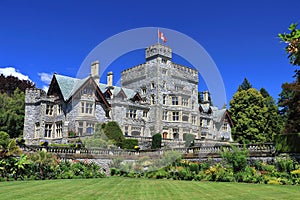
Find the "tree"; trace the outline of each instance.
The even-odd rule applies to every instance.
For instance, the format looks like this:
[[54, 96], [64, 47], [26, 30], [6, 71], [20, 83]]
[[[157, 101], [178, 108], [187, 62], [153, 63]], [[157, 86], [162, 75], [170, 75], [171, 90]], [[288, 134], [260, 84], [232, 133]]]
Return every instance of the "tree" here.
[[[265, 97], [258, 91], [254, 88], [251, 88], [244, 90], [247, 87], [238, 87], [243, 89], [238, 91], [234, 94], [233, 98], [230, 102], [230, 107], [229, 111], [231, 114], [234, 125], [232, 129], [232, 135], [234, 140], [240, 143], [260, 143], [269, 142], [274, 140], [275, 135], [279, 133], [281, 127], [279, 121], [278, 111], [274, 101], [271, 96], [268, 96], [266, 91], [262, 93], [267, 97]], [[251, 85], [248, 81], [247, 86]]]
[[[281, 113], [284, 117], [286, 123], [284, 129], [283, 134], [294, 133], [300, 133], [300, 70], [295, 70], [295, 76], [296, 80], [291, 83], [284, 83], [282, 86], [282, 91], [279, 96], [280, 96], [278, 104], [281, 108]], [[288, 58], [290, 59], [290, 63], [295, 66], [300, 66], [300, 53], [299, 49], [300, 45], [300, 31], [297, 27], [297, 24], [291, 24], [289, 28], [290, 33], [279, 34], [279, 36], [283, 42], [287, 43], [285, 49], [288, 54]]]
[[298, 24], [296, 23], [294, 23], [290, 25], [289, 29], [290, 33], [283, 33], [278, 34], [279, 38], [284, 42], [288, 44], [287, 45], [285, 48], [286, 52], [289, 54], [288, 56], [292, 65], [296, 65], [300, 66], [300, 50], [299, 52], [300, 46], [300, 30], [296, 28]]
[[153, 135], [152, 138], [152, 142], [151, 149], [157, 149], [161, 148], [161, 145], [162, 137], [160, 133], [157, 133]]
[[102, 126], [104, 133], [108, 139], [113, 141], [115, 145], [117, 145], [119, 147], [123, 146], [122, 145], [123, 140], [125, 140], [125, 138], [120, 127], [119, 126], [117, 122], [113, 121], [109, 122], [105, 124], [102, 124]]
[[32, 82], [28, 80], [21, 80], [16, 77], [12, 76], [9, 76], [5, 77], [2, 73], [0, 76], [0, 93], [5, 93], [9, 96], [13, 95], [15, 90], [18, 88], [20, 91], [25, 92], [26, 88], [34, 88], [35, 86], [36, 85]]
[[21, 91], [17, 88], [14, 92], [12, 96], [7, 95], [6, 93], [2, 94], [0, 94], [0, 131], [3, 131], [8, 133], [11, 139], [12, 138], [22, 136], [24, 124], [25, 106], [25, 97], [24, 92]]
[[244, 90], [248, 90], [248, 89], [252, 88], [252, 86], [250, 82], [245, 78], [244, 79], [242, 83], [238, 88], [238, 91]]

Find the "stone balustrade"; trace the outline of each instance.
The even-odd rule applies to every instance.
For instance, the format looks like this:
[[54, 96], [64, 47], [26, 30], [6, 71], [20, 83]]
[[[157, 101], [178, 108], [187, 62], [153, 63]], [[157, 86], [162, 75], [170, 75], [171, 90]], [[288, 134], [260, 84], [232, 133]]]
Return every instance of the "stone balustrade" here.
[[[224, 148], [228, 150], [232, 150], [232, 147], [227, 145], [210, 145], [204, 146], [206, 145], [196, 147], [186, 148], [158, 149], [160, 150], [146, 150], [136, 151], [132, 150], [112, 149], [90, 148], [89, 149], [85, 148], [78, 149], [70, 147], [58, 147], [50, 146], [46, 147], [40, 146], [36, 146], [30, 145], [32, 146], [27, 146], [23, 147], [23, 151], [40, 151], [44, 150], [48, 152], [53, 153], [59, 156], [67, 156], [76, 155], [76, 157], [91, 157], [118, 157], [133, 157], [140, 156], [138, 157], [145, 156], [160, 156], [164, 154], [171, 151], [177, 151], [184, 155], [188, 155], [188, 157], [207, 157], [211, 156], [216, 157], [220, 157], [220, 151], [224, 149]], [[250, 156], [267, 156], [274, 155], [275, 151], [274, 144], [270, 143], [266, 143], [264, 144], [254, 144], [246, 145], [245, 148], [249, 150]], [[245, 147], [242, 145], [235, 145], [240, 149]]]

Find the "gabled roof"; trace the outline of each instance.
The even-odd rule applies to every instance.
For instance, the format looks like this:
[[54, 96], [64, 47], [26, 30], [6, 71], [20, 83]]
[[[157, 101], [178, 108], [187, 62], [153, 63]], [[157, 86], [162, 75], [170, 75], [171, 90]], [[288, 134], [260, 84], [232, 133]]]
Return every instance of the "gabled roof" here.
[[200, 113], [201, 111], [205, 113], [209, 113], [209, 114], [213, 112], [213, 110], [211, 106], [207, 104], [199, 104], [199, 107]]
[[103, 93], [102, 92], [99, 88], [97, 84], [96, 84], [91, 76], [85, 77], [87, 78], [79, 79], [70, 77], [56, 74], [54, 74], [51, 82], [49, 87], [48, 94], [53, 94], [54, 91], [53, 91], [57, 84], [58, 88], [59, 89], [64, 101], [67, 101], [86, 84], [89, 82], [87, 81], [92, 81], [92, 85], [93, 83], [95, 87], [98, 94], [100, 94], [100, 97], [103, 101], [106, 106], [106, 107], [110, 107], [109, 103], [107, 101], [104, 97]]
[[101, 83], [99, 83], [99, 88], [100, 88], [102, 92], [106, 92], [108, 89], [112, 94], [113, 96], [117, 96], [122, 90], [126, 96], [127, 100], [133, 99], [137, 94], [137, 92], [131, 89], [121, 87], [117, 86], [109, 86], [105, 84]]
[[65, 101], [67, 101], [72, 95], [73, 89], [75, 85], [78, 85], [78, 82], [82, 80], [79, 79], [70, 77], [56, 74], [54, 74], [51, 82], [49, 88], [48, 93], [49, 95], [52, 91], [52, 86], [53, 88], [56, 81], [58, 85], [64, 100]]

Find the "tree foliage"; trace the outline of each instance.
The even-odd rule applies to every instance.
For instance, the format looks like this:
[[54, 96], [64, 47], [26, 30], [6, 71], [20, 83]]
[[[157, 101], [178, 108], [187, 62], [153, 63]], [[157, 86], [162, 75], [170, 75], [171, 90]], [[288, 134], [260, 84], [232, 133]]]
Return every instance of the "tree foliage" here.
[[119, 126], [117, 122], [113, 121], [109, 122], [105, 123], [107, 124], [102, 124], [102, 126], [104, 133], [108, 139], [113, 141], [115, 145], [119, 146], [120, 148], [122, 145], [122, 143], [125, 138], [120, 127]]
[[[268, 93], [262, 88], [264, 96], [254, 88], [245, 89], [249, 87], [240, 86], [239, 88], [245, 88], [240, 90], [239, 90], [234, 94], [233, 98], [230, 102], [230, 107], [229, 111], [231, 114], [234, 125], [232, 129], [232, 135], [234, 140], [241, 143], [260, 143], [269, 142], [274, 140], [275, 135], [279, 133], [281, 129], [280, 117], [278, 114], [278, 109], [272, 97], [268, 95]], [[248, 86], [252, 84], [247, 83]]]
[[252, 85], [245, 77], [242, 83], [238, 88], [238, 91], [244, 90], [248, 90], [248, 89], [252, 88]]
[[35, 86], [36, 85], [32, 82], [28, 80], [20, 80], [16, 77], [12, 76], [9, 76], [5, 77], [2, 73], [0, 76], [0, 93], [5, 93], [9, 96], [11, 96], [13, 95], [15, 90], [18, 88], [20, 91], [25, 92], [26, 88], [34, 88]]
[[[284, 83], [282, 86], [282, 91], [279, 96], [280, 98], [278, 104], [281, 108], [281, 113], [285, 119], [285, 125], [283, 133], [285, 134], [294, 133], [300, 133], [300, 70], [295, 70], [295, 80], [291, 83]], [[297, 24], [292, 24], [289, 28], [290, 33], [279, 34], [279, 37], [288, 45], [284, 48], [288, 54], [289, 59], [291, 64], [296, 66], [300, 66], [300, 54], [299, 50], [300, 40], [300, 31], [297, 27]]]
[[285, 48], [285, 49], [288, 54], [288, 56], [292, 65], [300, 65], [300, 50], [299, 52], [300, 46], [300, 31], [297, 27], [298, 24], [294, 23], [295, 24], [291, 24], [289, 28], [290, 33], [282, 33], [278, 34], [279, 38], [284, 42], [288, 44], [287, 45]]
[[3, 131], [8, 133], [10, 137], [10, 138], [22, 136], [24, 124], [25, 106], [25, 97], [24, 92], [21, 91], [17, 88], [14, 92], [12, 96], [7, 95], [6, 93], [2, 94], [0, 94], [0, 131]]
[[161, 145], [162, 137], [160, 133], [157, 133], [153, 135], [152, 138], [152, 142], [151, 149], [157, 149], [161, 148]]

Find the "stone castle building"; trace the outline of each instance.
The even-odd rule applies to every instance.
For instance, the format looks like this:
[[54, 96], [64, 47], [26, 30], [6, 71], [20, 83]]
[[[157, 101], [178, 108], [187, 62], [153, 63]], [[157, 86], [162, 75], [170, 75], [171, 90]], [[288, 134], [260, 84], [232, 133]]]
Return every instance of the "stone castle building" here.
[[113, 73], [109, 72], [107, 76], [107, 84], [100, 83], [99, 70], [99, 61], [93, 62], [91, 66], [91, 75], [85, 78], [80, 79], [54, 74], [47, 93], [39, 89], [27, 89], [25, 97], [25, 113], [24, 138], [28, 144], [35, 144], [47, 139], [50, 143], [67, 143], [70, 133], [81, 137], [93, 135], [95, 124], [110, 121], [117, 121], [125, 136], [150, 137], [156, 133], [161, 133], [164, 139], [184, 140], [186, 134], [193, 134], [196, 139], [220, 141], [232, 141], [231, 134], [232, 120], [227, 110], [211, 106], [208, 100], [208, 92], [204, 92], [202, 105], [198, 103], [198, 70], [181, 65], [172, 62], [172, 49], [161, 44], [156, 44], [146, 48], [146, 62], [122, 71], [121, 78], [123, 87], [113, 86]]

